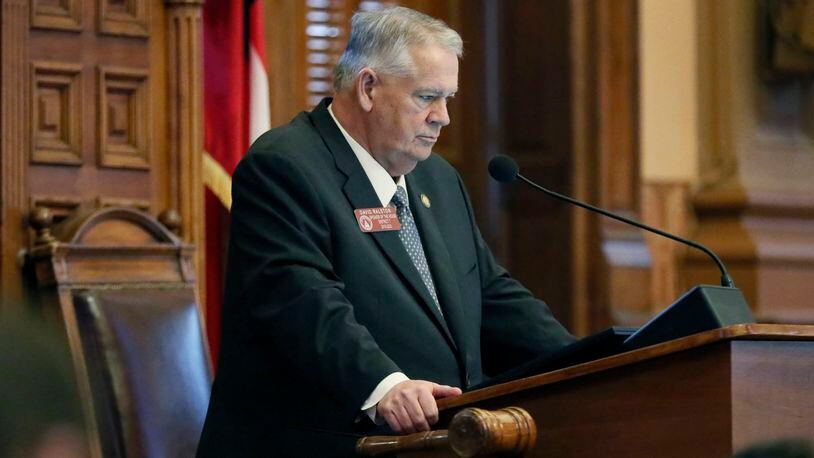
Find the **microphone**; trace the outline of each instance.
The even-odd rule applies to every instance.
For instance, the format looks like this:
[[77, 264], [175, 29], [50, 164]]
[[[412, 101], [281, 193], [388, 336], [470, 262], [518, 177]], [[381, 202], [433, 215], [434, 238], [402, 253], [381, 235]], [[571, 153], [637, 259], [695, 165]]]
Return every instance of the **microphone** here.
[[622, 347], [627, 351], [675, 339], [700, 332], [737, 324], [754, 323], [754, 318], [741, 291], [735, 287], [721, 260], [709, 249], [701, 244], [646, 225], [614, 213], [544, 188], [520, 174], [518, 164], [507, 155], [497, 155], [489, 162], [488, 169], [490, 174], [497, 182], [508, 183], [518, 178], [538, 190], [552, 197], [665, 237], [700, 250], [713, 259], [721, 273], [721, 287], [705, 285], [697, 285], [686, 292], [673, 303], [646, 323], [624, 340]]
[[497, 182], [508, 183], [518, 178], [538, 190], [555, 198], [603, 215], [687, 245], [704, 252], [715, 262], [721, 274], [721, 286], [725, 287], [734, 288], [734, 283], [720, 258], [707, 247], [697, 242], [683, 238], [678, 236], [644, 224], [631, 219], [547, 189], [535, 183], [519, 173], [519, 167], [516, 161], [507, 155], [497, 155], [488, 164], [489, 173]]

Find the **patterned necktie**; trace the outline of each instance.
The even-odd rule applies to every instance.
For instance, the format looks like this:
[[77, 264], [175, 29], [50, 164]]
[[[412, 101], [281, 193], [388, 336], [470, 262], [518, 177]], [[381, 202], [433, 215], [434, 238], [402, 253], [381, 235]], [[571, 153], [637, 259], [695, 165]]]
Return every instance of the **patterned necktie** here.
[[442, 314], [433, 280], [431, 275], [418, 231], [408, 203], [406, 190], [401, 186], [397, 186], [397, 190], [391, 201], [391, 205], [395, 205], [398, 217], [401, 223], [401, 228], [398, 235], [404, 246], [410, 258], [417, 269], [423, 282], [428, 289], [438, 309]]

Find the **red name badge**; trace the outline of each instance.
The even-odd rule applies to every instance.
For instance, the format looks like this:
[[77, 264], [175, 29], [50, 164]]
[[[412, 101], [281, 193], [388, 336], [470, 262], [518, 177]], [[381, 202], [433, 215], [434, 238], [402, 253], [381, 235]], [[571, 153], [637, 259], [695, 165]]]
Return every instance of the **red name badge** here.
[[377, 208], [371, 208], [355, 209], [354, 212], [360, 229], [364, 232], [398, 231], [401, 227], [397, 214], [396, 208], [392, 207], [379, 207]]

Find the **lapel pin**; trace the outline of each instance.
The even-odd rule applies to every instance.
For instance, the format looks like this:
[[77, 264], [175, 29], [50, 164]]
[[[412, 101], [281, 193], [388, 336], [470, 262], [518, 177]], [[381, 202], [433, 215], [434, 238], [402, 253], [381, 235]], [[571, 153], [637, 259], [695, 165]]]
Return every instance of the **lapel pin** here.
[[421, 200], [423, 204], [426, 208], [430, 208], [431, 206], [431, 202], [428, 196], [427, 195], [422, 193], [420, 197]]

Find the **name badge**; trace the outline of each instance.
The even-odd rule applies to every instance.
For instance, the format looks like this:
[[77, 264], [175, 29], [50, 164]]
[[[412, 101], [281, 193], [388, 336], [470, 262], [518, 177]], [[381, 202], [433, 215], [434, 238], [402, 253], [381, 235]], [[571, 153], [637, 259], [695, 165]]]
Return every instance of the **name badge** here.
[[370, 232], [397, 231], [401, 229], [401, 225], [397, 215], [397, 210], [393, 207], [379, 207], [377, 208], [371, 208], [355, 209], [354, 213], [361, 231], [366, 233]]

